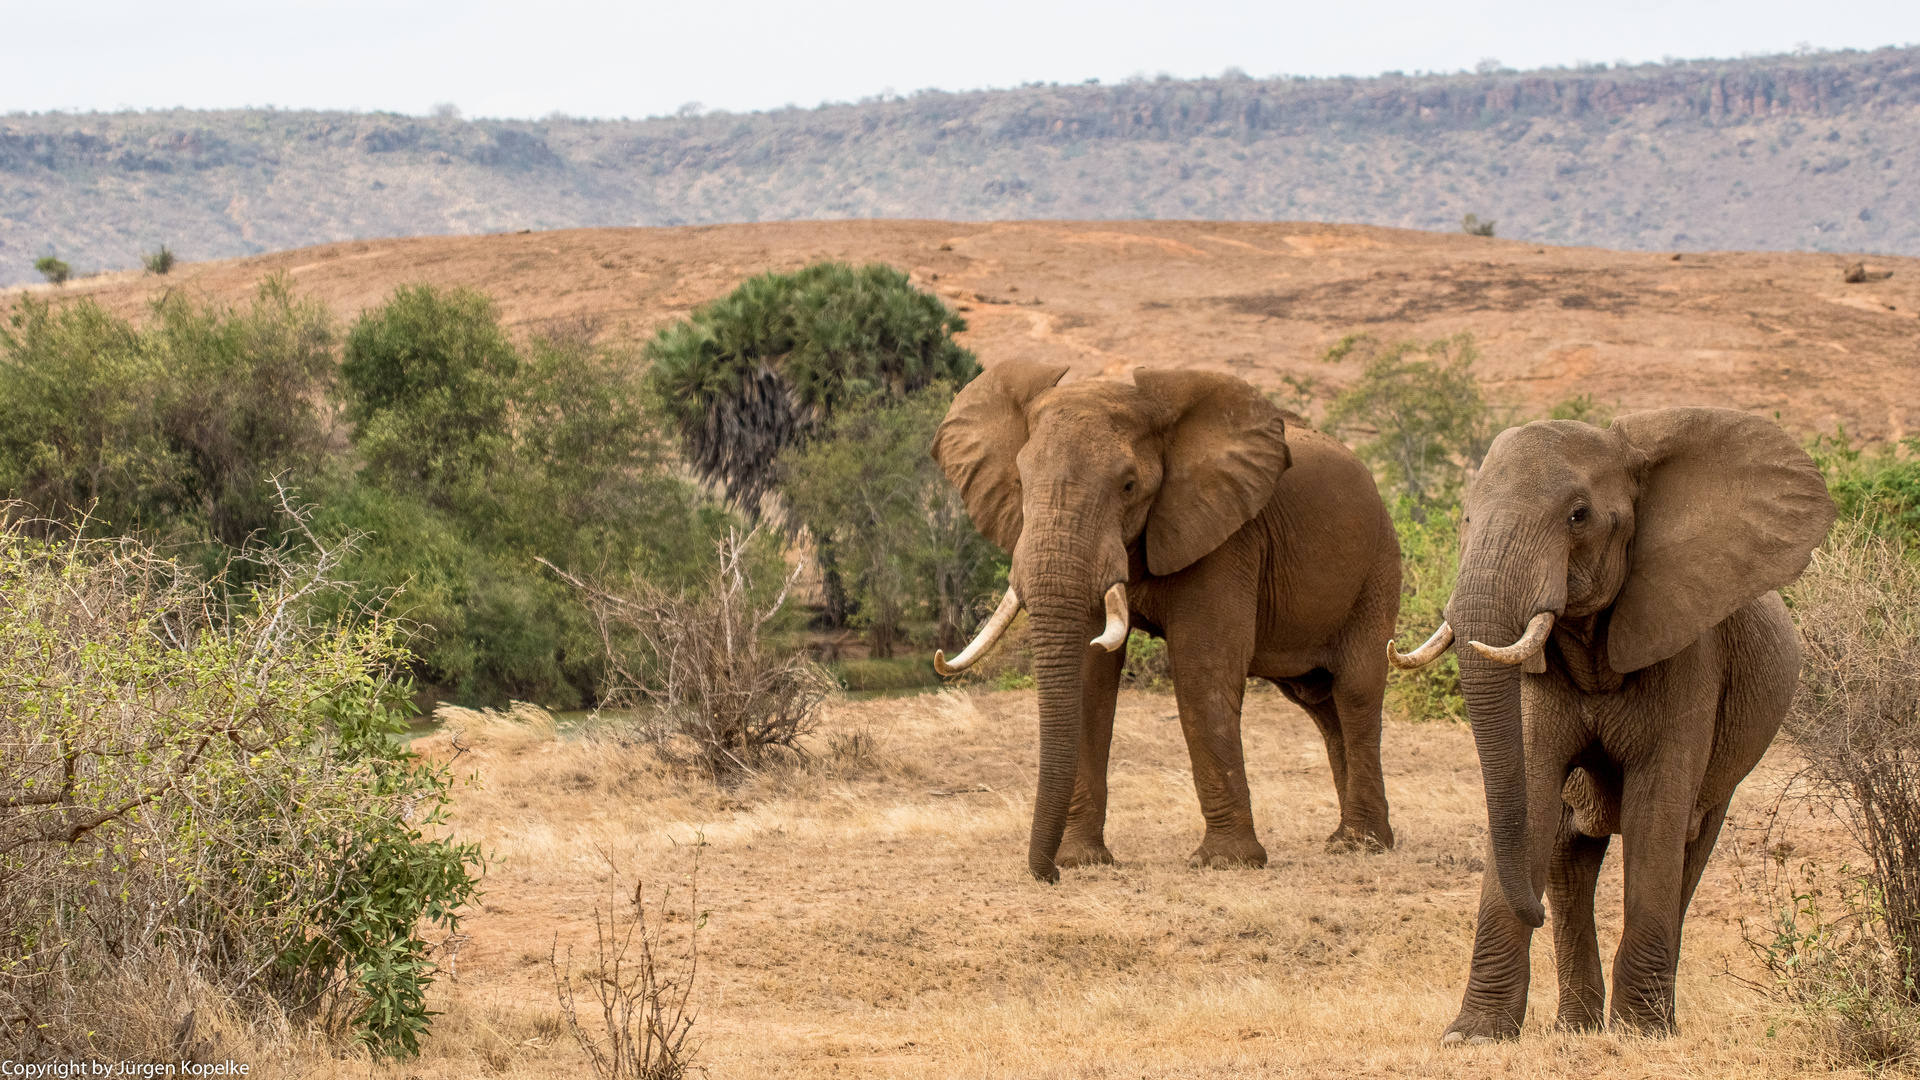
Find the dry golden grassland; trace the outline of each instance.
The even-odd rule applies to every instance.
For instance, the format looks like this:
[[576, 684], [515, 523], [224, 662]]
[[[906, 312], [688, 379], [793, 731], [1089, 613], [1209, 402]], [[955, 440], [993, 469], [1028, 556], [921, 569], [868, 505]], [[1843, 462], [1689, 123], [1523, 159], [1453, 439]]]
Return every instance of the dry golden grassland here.
[[[1551, 938], [1537, 935], [1531, 1015], [1521, 1041], [1478, 1049], [1437, 1046], [1466, 979], [1485, 828], [1480, 776], [1467, 728], [1451, 724], [1390, 722], [1383, 747], [1399, 848], [1384, 855], [1326, 854], [1322, 841], [1338, 820], [1324, 750], [1310, 720], [1272, 690], [1250, 690], [1245, 733], [1255, 809], [1273, 863], [1265, 870], [1190, 870], [1185, 863], [1201, 826], [1172, 697], [1125, 693], [1116, 728], [1109, 841], [1121, 866], [1067, 872], [1054, 888], [1028, 879], [1024, 855], [1036, 759], [1032, 692], [974, 692], [835, 704], [804, 765], [766, 771], [731, 789], [668, 771], [645, 745], [601, 733], [566, 739], [539, 724], [452, 722], [465, 746], [455, 829], [492, 853], [484, 902], [466, 921], [454, 980], [435, 989], [440, 1018], [421, 1058], [389, 1065], [312, 1061], [307, 1075], [577, 1077], [591, 1074], [560, 1021], [547, 959], [553, 943], [591, 959], [595, 909], [643, 878], [651, 903], [673, 882], [669, 937], [685, 936], [684, 876], [699, 856], [700, 907], [708, 910], [697, 989], [699, 1060], [716, 1077], [1786, 1076], [1820, 1073], [1775, 1005], [1723, 972], [1755, 977], [1738, 920], [1765, 920], [1768, 900], [1738, 884], [1789, 768], [1781, 747], [1744, 786], [1691, 913], [1679, 983], [1680, 1035], [1664, 1040], [1554, 1032]], [[1620, 925], [1621, 879], [1613, 858], [1600, 888], [1602, 950], [1609, 956]], [[1792, 825], [1802, 854], [1838, 842], [1829, 822]], [[416, 746], [446, 756], [453, 736], [446, 729]], [[601, 851], [612, 851], [621, 873], [611, 882]]]

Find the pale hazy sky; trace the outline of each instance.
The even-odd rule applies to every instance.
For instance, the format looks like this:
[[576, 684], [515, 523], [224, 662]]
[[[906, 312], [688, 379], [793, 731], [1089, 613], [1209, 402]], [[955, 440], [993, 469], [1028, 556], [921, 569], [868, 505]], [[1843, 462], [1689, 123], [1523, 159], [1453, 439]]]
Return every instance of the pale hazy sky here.
[[0, 0], [0, 112], [258, 106], [425, 112], [437, 102], [453, 102], [469, 117], [666, 115], [688, 101], [739, 112], [932, 88], [959, 90], [1043, 82], [1117, 81], [1133, 75], [1214, 76], [1233, 66], [1253, 75], [1370, 75], [1386, 70], [1459, 70], [1493, 57], [1514, 68], [1784, 52], [1803, 45], [1832, 49], [1920, 43], [1920, 0], [1588, 0], [1538, 0], [1319, 2], [956, 0], [938, 4], [860, 0], [596, 3], [578, 0], [515, 3], [498, 0], [174, 0]]

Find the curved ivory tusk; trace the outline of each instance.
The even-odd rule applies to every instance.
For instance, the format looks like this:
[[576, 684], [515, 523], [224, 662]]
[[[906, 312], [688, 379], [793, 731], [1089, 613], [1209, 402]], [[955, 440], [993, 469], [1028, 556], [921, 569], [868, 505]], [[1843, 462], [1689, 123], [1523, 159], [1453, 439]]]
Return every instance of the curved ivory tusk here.
[[942, 676], [957, 674], [967, 669], [996, 643], [1018, 612], [1021, 605], [1013, 588], [1009, 586], [999, 605], [980, 630], [972, 642], [949, 662], [945, 658], [943, 651], [935, 651], [934, 668]]
[[1129, 615], [1125, 583], [1115, 583], [1105, 594], [1106, 626], [1102, 634], [1091, 641], [1089, 645], [1101, 647], [1110, 653], [1125, 645], [1129, 628]]
[[1509, 647], [1493, 647], [1477, 641], [1469, 641], [1469, 645], [1484, 657], [1504, 664], [1515, 665], [1523, 663], [1538, 653], [1543, 647], [1553, 627], [1554, 617], [1553, 612], [1540, 612], [1531, 619], [1523, 636]]
[[1439, 628], [1420, 646], [1410, 653], [1403, 654], [1398, 651], [1393, 640], [1388, 641], [1388, 658], [1391, 666], [1400, 670], [1415, 670], [1430, 664], [1444, 652], [1454, 642], [1454, 633], [1449, 623], [1443, 621]]

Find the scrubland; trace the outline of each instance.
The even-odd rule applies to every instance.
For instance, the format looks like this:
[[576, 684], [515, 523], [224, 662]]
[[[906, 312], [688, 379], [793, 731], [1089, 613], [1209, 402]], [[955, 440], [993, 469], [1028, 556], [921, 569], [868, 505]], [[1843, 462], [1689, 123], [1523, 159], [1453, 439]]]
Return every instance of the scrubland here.
[[[550, 725], [456, 713], [415, 749], [454, 761], [463, 780], [452, 822], [457, 837], [481, 842], [490, 854], [483, 901], [467, 919], [433, 998], [440, 1015], [419, 1059], [389, 1064], [313, 1057], [296, 1067], [307, 1076], [588, 1076], [587, 1063], [557, 1012], [550, 953], [592, 959], [596, 911], [627, 902], [638, 879], [656, 921], [666, 885], [666, 943], [685, 945], [689, 875], [698, 870], [697, 1062], [713, 1076], [1788, 1076], [1826, 1072], [1776, 1004], [1740, 980], [1760, 980], [1741, 926], [1767, 920], [1763, 846], [1791, 842], [1795, 859], [1846, 857], [1834, 823], [1798, 808], [1791, 824], [1775, 819], [1776, 798], [1797, 765], [1783, 743], [1746, 783], [1691, 911], [1678, 988], [1680, 1035], [1666, 1039], [1554, 1032], [1551, 942], [1535, 941], [1533, 999], [1523, 1039], [1492, 1047], [1441, 1050], [1437, 1042], [1465, 984], [1482, 863], [1485, 806], [1468, 728], [1458, 724], [1389, 722], [1383, 752], [1399, 847], [1385, 855], [1327, 854], [1322, 841], [1338, 820], [1323, 747], [1310, 721], [1273, 690], [1249, 689], [1245, 734], [1257, 818], [1272, 859], [1268, 869], [1189, 870], [1200, 823], [1172, 697], [1126, 692], [1116, 726], [1109, 839], [1120, 866], [1067, 871], [1056, 888], [1030, 881], [1023, 862], [1035, 757], [1032, 692], [962, 692], [834, 704], [805, 758], [726, 786], [670, 769], [611, 722], [557, 735]], [[1618, 858], [1603, 876], [1599, 902], [1602, 949], [1610, 953], [1621, 920]]]

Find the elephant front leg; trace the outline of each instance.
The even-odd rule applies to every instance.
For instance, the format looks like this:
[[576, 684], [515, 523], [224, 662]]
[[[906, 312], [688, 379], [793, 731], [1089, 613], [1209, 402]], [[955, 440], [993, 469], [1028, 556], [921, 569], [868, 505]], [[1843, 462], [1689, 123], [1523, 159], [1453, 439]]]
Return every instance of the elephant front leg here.
[[1125, 647], [1112, 653], [1090, 647], [1083, 668], [1083, 730], [1079, 753], [1075, 790], [1056, 864], [1063, 868], [1116, 863], [1104, 840], [1104, 825], [1107, 811], [1109, 762], [1118, 686], [1125, 658]]
[[[1533, 930], [1514, 913], [1503, 892], [1493, 854], [1489, 848], [1469, 978], [1460, 1011], [1443, 1034], [1442, 1045], [1475, 1044], [1518, 1037], [1526, 1012], [1531, 974], [1530, 953]], [[1527, 808], [1529, 879], [1535, 896], [1541, 895], [1548, 883], [1550, 866], [1559, 839], [1562, 807], [1560, 792], [1566, 766], [1550, 763], [1566, 761], [1572, 754], [1552, 739], [1543, 747], [1530, 730]]]
[[1514, 916], [1498, 883], [1497, 874], [1490, 859], [1483, 881], [1469, 982], [1459, 1013], [1442, 1035], [1442, 1045], [1462, 1044], [1477, 1045], [1518, 1036], [1525, 1016], [1530, 984], [1530, 948], [1533, 929]]
[[1596, 928], [1594, 908], [1597, 879], [1610, 843], [1610, 837], [1592, 837], [1577, 831], [1573, 810], [1564, 808], [1551, 868], [1548, 892], [1554, 940], [1559, 998], [1558, 1023], [1564, 1030], [1599, 1031], [1604, 1023], [1605, 991]]
[[1202, 844], [1190, 855], [1189, 864], [1196, 867], [1265, 866], [1268, 854], [1255, 835], [1241, 736], [1241, 716], [1245, 683], [1244, 666], [1224, 672], [1198, 664], [1182, 666], [1182, 652], [1175, 649], [1171, 657], [1181, 722], [1193, 768], [1195, 785], [1206, 826]]
[[1710, 814], [1699, 835], [1689, 842], [1693, 819], [1690, 795], [1699, 787], [1683, 767], [1669, 770], [1649, 768], [1640, 777], [1629, 777], [1622, 809], [1621, 831], [1625, 842], [1625, 914], [1623, 930], [1613, 967], [1612, 1023], [1653, 1035], [1671, 1034], [1675, 1029], [1675, 985], [1685, 907], [1723, 821], [1723, 810]]

